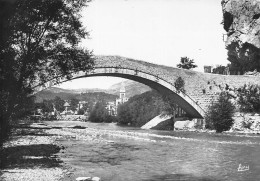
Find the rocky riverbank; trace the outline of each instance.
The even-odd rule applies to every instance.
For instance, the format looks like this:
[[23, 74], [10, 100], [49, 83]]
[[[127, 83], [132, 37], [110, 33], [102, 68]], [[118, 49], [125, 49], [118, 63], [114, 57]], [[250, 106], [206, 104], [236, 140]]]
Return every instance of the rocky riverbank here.
[[68, 171], [59, 158], [57, 154], [64, 149], [62, 146], [55, 143], [56, 135], [46, 133], [45, 125], [39, 124], [33, 124], [31, 128], [28, 127], [28, 125], [22, 125], [22, 127], [15, 129], [9, 141], [6, 142], [1, 150], [1, 174], [0, 180], [11, 181], [33, 181], [37, 180], [44, 181], [57, 180], [61, 180]]
[[[0, 180], [7, 181], [60, 181], [58, 180], [67, 181], [75, 180], [84, 181], [100, 181], [100, 178], [92, 175], [85, 175], [79, 176], [73, 175], [73, 169], [68, 165], [62, 161], [62, 156], [66, 150], [64, 146], [60, 144], [59, 140], [82, 140], [87, 142], [96, 143], [96, 144], [105, 140], [99, 138], [97, 131], [93, 130], [86, 130], [86, 127], [80, 125], [80, 121], [77, 126], [67, 126], [68, 122], [67, 124], [60, 126], [48, 125], [43, 123], [21, 124], [14, 130], [11, 137], [3, 146], [0, 150], [1, 159], [0, 160]], [[86, 132], [91, 132], [88, 134], [83, 134]]]

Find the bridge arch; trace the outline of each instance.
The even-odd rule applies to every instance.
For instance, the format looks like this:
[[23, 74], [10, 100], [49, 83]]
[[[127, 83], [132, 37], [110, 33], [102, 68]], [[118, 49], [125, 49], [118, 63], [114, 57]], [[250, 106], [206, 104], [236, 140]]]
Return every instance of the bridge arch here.
[[[164, 79], [159, 75], [148, 72], [135, 68], [119, 66], [103, 66], [97, 64], [93, 70], [89, 72], [85, 72], [81, 71], [73, 74], [72, 78], [70, 80], [77, 79], [79, 78], [99, 76], [108, 76], [124, 78], [136, 81], [144, 84], [158, 91], [161, 95], [166, 95], [172, 98], [188, 115], [194, 118], [203, 118], [205, 114], [205, 111], [191, 98], [186, 94], [182, 92], [176, 90], [173, 84], [168, 81]], [[52, 80], [42, 85], [37, 87], [38, 88], [34, 92], [38, 92], [49, 87], [53, 86]], [[60, 81], [62, 82], [70, 81], [65, 79], [64, 79]]]
[[[173, 67], [169, 67], [162, 65], [154, 64], [143, 61], [133, 59], [119, 56], [95, 56], [94, 59], [95, 66], [93, 71], [87, 72], [78, 72], [73, 75], [72, 79], [95, 76], [109, 76], [120, 77], [130, 79], [147, 85], [154, 89], [158, 90], [163, 95], [171, 96], [180, 107], [188, 113], [191, 117], [198, 118], [203, 118], [208, 107], [213, 101], [218, 99], [219, 94], [224, 90], [229, 89], [233, 95], [238, 88], [247, 84], [255, 84], [260, 85], [260, 80], [258, 76], [240, 75], [222, 75], [192, 71], [192, 70], [181, 69]], [[174, 86], [174, 83], [179, 76], [186, 82], [184, 88], [186, 93], [177, 92]], [[53, 81], [49, 81], [43, 85], [36, 85], [34, 89], [35, 92], [45, 89], [53, 85]], [[69, 81], [64, 79], [61, 82]]]

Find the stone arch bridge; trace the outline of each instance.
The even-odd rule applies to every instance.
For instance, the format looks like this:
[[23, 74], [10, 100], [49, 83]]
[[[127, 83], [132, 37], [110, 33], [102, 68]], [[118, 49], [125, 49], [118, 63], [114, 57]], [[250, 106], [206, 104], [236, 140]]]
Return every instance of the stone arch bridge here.
[[[111, 76], [129, 79], [145, 84], [165, 95], [172, 97], [179, 106], [192, 118], [204, 118], [205, 112], [213, 99], [214, 101], [221, 91], [227, 88], [233, 90], [245, 84], [260, 84], [260, 78], [258, 77], [246, 75], [223, 75], [204, 73], [160, 65], [150, 63], [143, 61], [135, 60], [119, 56], [97, 56], [94, 58], [95, 63], [94, 70], [87, 72], [78, 72], [74, 73], [72, 79], [95, 76]], [[185, 81], [185, 93], [177, 91], [173, 84], [179, 76]], [[35, 91], [36, 93], [53, 85], [52, 81], [36, 86]], [[63, 79], [62, 82], [68, 81], [67, 79]]]

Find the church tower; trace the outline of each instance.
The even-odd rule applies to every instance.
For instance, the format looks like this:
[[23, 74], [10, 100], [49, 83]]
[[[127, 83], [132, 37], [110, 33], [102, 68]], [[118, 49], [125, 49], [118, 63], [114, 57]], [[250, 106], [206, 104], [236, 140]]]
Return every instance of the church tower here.
[[124, 83], [121, 84], [120, 93], [120, 99], [123, 100], [124, 100], [124, 99], [126, 96], [126, 92]]
[[116, 99], [115, 110], [115, 115], [117, 115], [117, 109], [119, 105], [124, 103], [128, 101], [128, 97], [127, 99], [126, 94], [125, 84], [123, 83], [122, 82], [121, 87], [119, 93], [119, 97], [120, 98]]

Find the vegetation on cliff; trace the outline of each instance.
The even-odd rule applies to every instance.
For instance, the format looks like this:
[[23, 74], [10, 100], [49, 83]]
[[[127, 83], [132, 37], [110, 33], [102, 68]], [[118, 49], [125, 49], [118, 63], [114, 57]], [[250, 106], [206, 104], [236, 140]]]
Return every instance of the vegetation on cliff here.
[[256, 113], [254, 112], [260, 113], [260, 86], [258, 85], [247, 85], [245, 84], [244, 86], [238, 89], [238, 103], [240, 106], [240, 110], [243, 112], [251, 112]]
[[233, 42], [229, 44], [226, 48], [228, 51], [228, 60], [231, 62], [230, 69], [231, 74], [243, 74], [249, 71], [253, 71], [255, 70], [258, 72], [260, 72], [260, 61], [259, 63], [260, 55], [260, 49], [249, 43], [240, 44], [238, 40], [237, 42]]

